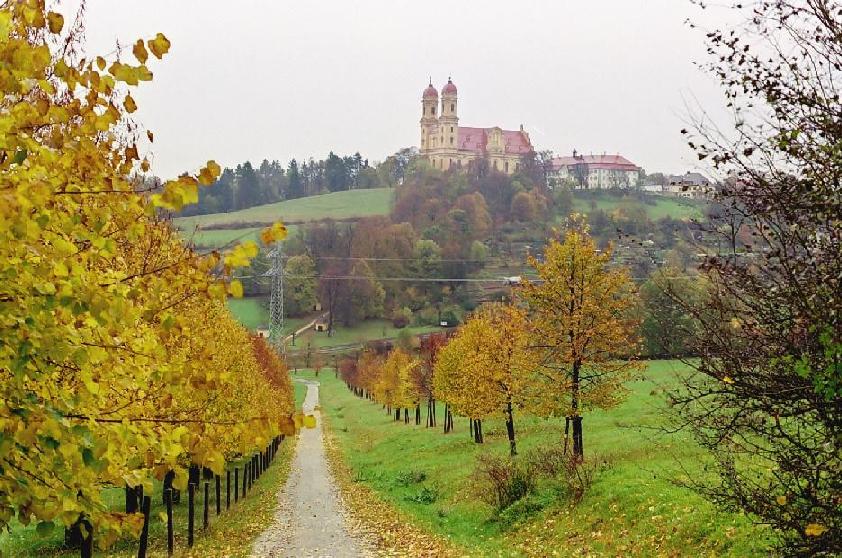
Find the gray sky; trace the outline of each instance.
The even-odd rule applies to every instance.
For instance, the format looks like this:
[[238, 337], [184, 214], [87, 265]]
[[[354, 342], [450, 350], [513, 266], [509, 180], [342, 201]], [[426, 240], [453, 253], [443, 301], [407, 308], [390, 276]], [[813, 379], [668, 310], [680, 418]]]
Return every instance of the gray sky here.
[[[685, 20], [699, 11], [686, 0], [529, 0], [511, 1], [297, 0], [88, 0], [87, 45], [89, 54], [112, 52], [117, 39], [124, 44], [162, 32], [173, 42], [169, 55], [151, 65], [156, 79], [135, 93], [139, 106], [138, 119], [155, 133], [153, 170], [165, 178], [196, 167], [211, 157], [226, 166], [249, 160], [324, 157], [330, 149], [342, 155], [358, 151], [373, 161], [419, 141], [420, 97], [430, 75], [439, 89], [451, 74], [459, 90], [460, 125], [516, 128], [523, 123], [537, 149], [550, 149], [558, 154], [619, 152], [649, 171], [681, 172], [698, 168], [680, 135], [690, 100], [721, 114], [722, 97], [715, 83], [691, 64], [705, 58], [701, 32], [688, 29]], [[63, 9], [70, 12], [79, 0], [65, 0]]]

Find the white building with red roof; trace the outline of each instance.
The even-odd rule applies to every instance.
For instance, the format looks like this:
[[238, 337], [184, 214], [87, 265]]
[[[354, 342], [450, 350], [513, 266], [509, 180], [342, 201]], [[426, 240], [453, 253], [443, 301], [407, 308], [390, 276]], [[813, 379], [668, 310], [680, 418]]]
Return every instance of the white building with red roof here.
[[484, 128], [459, 126], [457, 88], [449, 78], [441, 92], [441, 100], [439, 104], [439, 93], [431, 83], [422, 94], [421, 142], [420, 153], [429, 159], [434, 168], [445, 170], [466, 166], [472, 162], [481, 159], [487, 160], [490, 168], [511, 175], [519, 170], [524, 157], [534, 152], [528, 133], [523, 130], [523, 125], [518, 131], [504, 130], [498, 127]]
[[571, 183], [578, 189], [637, 188], [640, 180], [641, 168], [619, 154], [615, 155], [580, 155], [574, 149], [573, 156], [553, 158], [549, 180], [560, 185], [566, 182]]

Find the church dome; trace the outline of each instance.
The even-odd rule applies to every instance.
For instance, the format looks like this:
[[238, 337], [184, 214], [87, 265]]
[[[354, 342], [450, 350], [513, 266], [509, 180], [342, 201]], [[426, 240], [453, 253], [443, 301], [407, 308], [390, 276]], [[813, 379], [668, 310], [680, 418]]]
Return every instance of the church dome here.
[[438, 93], [435, 87], [431, 84], [424, 90], [422, 97], [426, 99], [427, 98], [436, 98], [438, 97]]
[[457, 89], [455, 85], [449, 77], [447, 84], [443, 87], [442, 92], [443, 95], [457, 95]]

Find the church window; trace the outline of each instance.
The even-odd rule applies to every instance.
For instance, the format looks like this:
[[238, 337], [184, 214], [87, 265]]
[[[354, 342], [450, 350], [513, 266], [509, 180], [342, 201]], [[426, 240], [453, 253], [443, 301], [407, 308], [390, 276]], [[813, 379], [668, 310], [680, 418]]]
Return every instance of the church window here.
[[450, 128], [450, 132], [452, 133], [454, 132], [454, 128], [452, 125]]
[[453, 103], [451, 103], [450, 108], [451, 112], [454, 112], [455, 110], [455, 104]]
[[493, 163], [494, 169], [494, 170], [498, 170], [498, 161], [496, 160], [495, 159]]
[[454, 141], [454, 139], [451, 135], [450, 140], [450, 144], [453, 145]]
[[508, 173], [509, 171], [509, 163], [507, 160], [505, 163], [505, 172]]

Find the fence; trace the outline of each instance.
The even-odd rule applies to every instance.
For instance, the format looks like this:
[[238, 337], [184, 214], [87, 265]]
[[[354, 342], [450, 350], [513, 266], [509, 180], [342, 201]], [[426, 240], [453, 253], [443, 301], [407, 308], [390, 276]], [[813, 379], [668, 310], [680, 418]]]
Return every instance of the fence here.
[[[223, 476], [202, 474], [197, 466], [191, 467], [188, 481], [187, 498], [187, 547], [194, 546], [196, 524], [196, 491], [201, 488], [203, 494], [201, 515], [203, 531], [210, 526], [210, 485], [213, 480], [215, 516], [219, 516], [223, 510], [227, 511], [250, 493], [254, 485], [275, 459], [284, 437], [279, 435], [269, 443], [265, 450], [252, 456], [240, 466], [230, 468], [226, 467], [224, 478], [225, 497], [223, 502], [222, 494]], [[149, 544], [149, 533], [151, 497], [143, 494], [142, 487], [130, 488], [126, 487], [126, 513], [141, 513], [144, 519], [138, 546], [137, 558], [146, 558]], [[79, 548], [82, 558], [92, 558], [95, 532], [94, 527], [86, 517], [81, 517], [73, 526], [65, 531], [65, 545], [69, 548]], [[166, 512], [166, 522], [167, 528], [166, 543], [168, 555], [173, 555], [175, 543], [173, 513], [173, 507], [180, 502], [180, 492], [172, 487], [172, 474], [165, 477], [162, 497]]]

